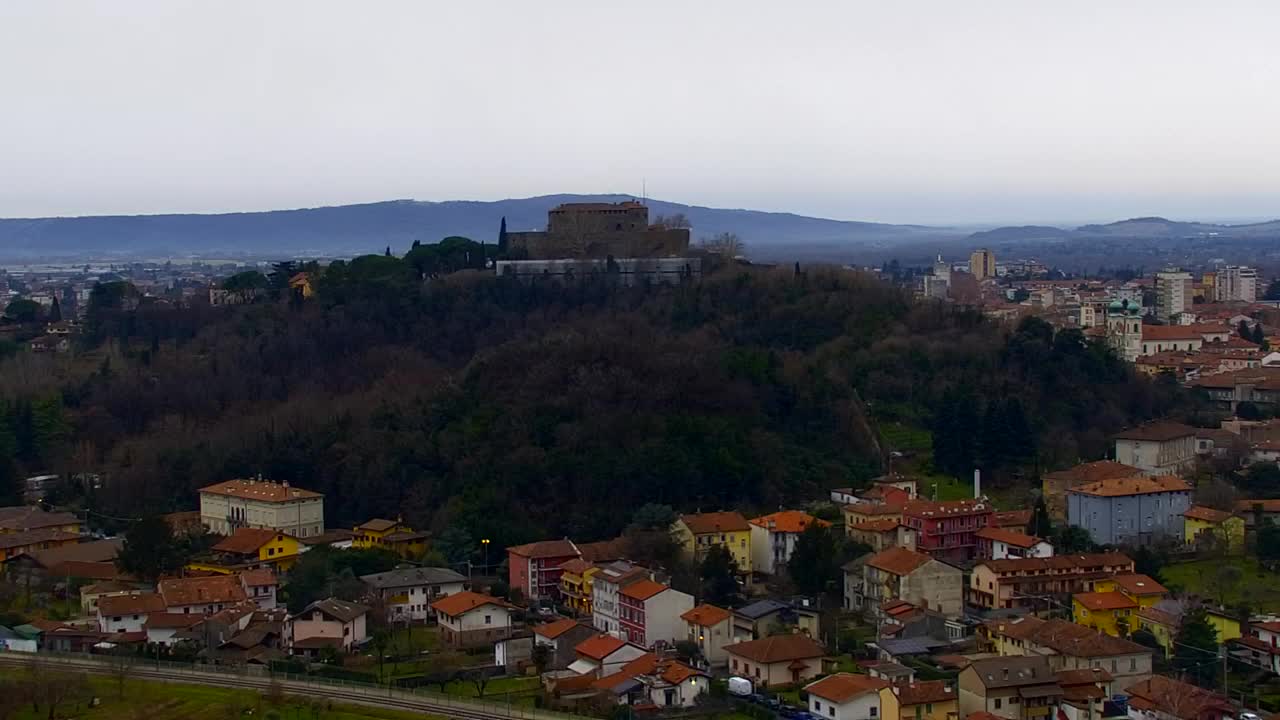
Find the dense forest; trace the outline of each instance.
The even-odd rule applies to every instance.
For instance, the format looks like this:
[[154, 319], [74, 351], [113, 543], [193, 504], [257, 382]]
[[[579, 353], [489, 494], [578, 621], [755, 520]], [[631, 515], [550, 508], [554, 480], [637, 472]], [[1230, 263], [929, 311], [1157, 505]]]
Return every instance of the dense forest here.
[[1041, 472], [1104, 455], [1108, 434], [1136, 422], [1186, 408], [1177, 388], [1137, 378], [1106, 349], [1036, 320], [1004, 329], [970, 310], [913, 301], [906, 292], [844, 269], [730, 266], [676, 287], [620, 287], [607, 281], [525, 285], [465, 267], [478, 261], [465, 254], [451, 261], [419, 247], [405, 259], [380, 254], [311, 269], [316, 295], [305, 300], [286, 289], [291, 267], [235, 286], [254, 288], [256, 302], [228, 307], [178, 307], [149, 302], [121, 284], [95, 290], [82, 347], [72, 359], [23, 355], [5, 360], [0, 375], [0, 467], [8, 480], [36, 472], [99, 473], [103, 486], [83, 499], [105, 514], [127, 516], [195, 507], [195, 488], [224, 479], [260, 474], [326, 493], [331, 527], [397, 514], [423, 529], [458, 528], [505, 545], [560, 534], [591, 541], [611, 536], [646, 502], [687, 510], [732, 507], [752, 511], [810, 502], [830, 487], [858, 485], [884, 470], [892, 451], [914, 454], [943, 473], [964, 476], [980, 465], [996, 485], [1026, 483]]

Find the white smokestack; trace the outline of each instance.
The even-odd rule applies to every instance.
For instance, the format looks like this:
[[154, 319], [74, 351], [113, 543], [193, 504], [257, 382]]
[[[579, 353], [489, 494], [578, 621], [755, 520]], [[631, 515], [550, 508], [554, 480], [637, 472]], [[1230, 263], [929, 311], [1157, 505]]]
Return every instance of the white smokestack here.
[[980, 469], [974, 469], [974, 498], [979, 500], [982, 496], [981, 491], [981, 486]]

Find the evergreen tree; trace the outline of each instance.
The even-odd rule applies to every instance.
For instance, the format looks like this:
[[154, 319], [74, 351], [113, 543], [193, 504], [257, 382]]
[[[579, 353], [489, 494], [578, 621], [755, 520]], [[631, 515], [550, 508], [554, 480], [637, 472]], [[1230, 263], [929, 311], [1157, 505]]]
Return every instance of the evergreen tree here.
[[1261, 346], [1266, 342], [1266, 337], [1261, 323], [1254, 324], [1251, 340]]
[[1028, 529], [1029, 534], [1041, 538], [1052, 538], [1054, 531], [1051, 519], [1047, 510], [1046, 500], [1042, 496], [1037, 498], [1036, 502], [1034, 506], [1032, 519]]
[[1172, 661], [1173, 668], [1185, 674], [1188, 679], [1203, 687], [1213, 688], [1218, 686], [1220, 665], [1218, 658], [1219, 647], [1216, 630], [1208, 621], [1206, 611], [1202, 606], [1184, 613], [1180, 629], [1175, 637], [1174, 654]]
[[1246, 340], [1252, 340], [1252, 331], [1247, 321], [1242, 319], [1238, 325], [1238, 333], [1240, 337]]
[[389, 245], [385, 247], [384, 256], [386, 257], [391, 257], [392, 255], [390, 246]]
[[150, 516], [134, 523], [126, 532], [123, 545], [116, 559], [116, 564], [119, 569], [153, 585], [161, 575], [174, 573], [184, 565], [185, 560], [168, 523], [161, 516]]
[[822, 594], [836, 575], [836, 561], [837, 555], [834, 539], [830, 529], [816, 522], [811, 522], [797, 538], [792, 555], [787, 564], [788, 571], [798, 590], [805, 595], [814, 596]]
[[509, 248], [507, 225], [505, 216], [502, 216], [498, 237], [498, 251], [500, 256], [505, 257]]
[[1275, 568], [1280, 561], [1280, 526], [1270, 519], [1264, 517], [1254, 524], [1257, 528], [1256, 543], [1256, 550], [1259, 561], [1266, 567]]
[[54, 297], [49, 316], [49, 322], [56, 323], [62, 321], [62, 316], [61, 305], [58, 298]]
[[715, 546], [707, 551], [699, 568], [703, 594], [706, 602], [723, 607], [731, 607], [737, 604], [740, 598], [740, 590], [736, 576], [738, 571], [736, 563], [728, 549], [722, 546]]

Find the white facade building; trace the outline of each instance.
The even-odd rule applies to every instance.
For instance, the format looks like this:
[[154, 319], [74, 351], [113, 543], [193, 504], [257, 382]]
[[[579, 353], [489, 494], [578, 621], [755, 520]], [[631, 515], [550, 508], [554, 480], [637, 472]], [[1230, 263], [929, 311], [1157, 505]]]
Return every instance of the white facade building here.
[[324, 534], [324, 498], [322, 494], [290, 486], [288, 482], [278, 483], [256, 479], [225, 481], [199, 490], [201, 522], [210, 532], [229, 536], [238, 527], [264, 528], [283, 532], [301, 539]]
[[1215, 299], [1221, 302], [1239, 301], [1251, 303], [1257, 301], [1257, 293], [1258, 277], [1256, 269], [1243, 266], [1225, 266], [1218, 271], [1215, 286]]
[[1157, 317], [1166, 323], [1176, 322], [1179, 315], [1188, 309], [1192, 301], [1192, 278], [1189, 273], [1178, 270], [1168, 270], [1156, 274]]

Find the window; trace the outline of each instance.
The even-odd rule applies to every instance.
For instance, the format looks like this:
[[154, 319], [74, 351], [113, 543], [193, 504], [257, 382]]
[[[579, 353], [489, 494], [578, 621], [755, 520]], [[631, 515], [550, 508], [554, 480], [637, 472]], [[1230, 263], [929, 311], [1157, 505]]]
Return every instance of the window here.
[[1137, 670], [1137, 658], [1130, 658], [1129, 663], [1129, 669], [1131, 672]]
[[1114, 658], [1111, 662], [1111, 670], [1113, 673], [1118, 671], [1117, 662]]
[[484, 622], [487, 626], [488, 625], [492, 624], [492, 619], [491, 615], [485, 615], [484, 618]]
[[878, 713], [878, 707], [872, 706], [869, 710], [869, 717], [873, 718], [877, 717]]
[[834, 718], [835, 716], [835, 707], [833, 706], [829, 706], [828, 712], [829, 716]]
[[995, 698], [994, 701], [994, 708], [997, 709], [1001, 709], [1002, 705], [1002, 701], [1001, 698]]
[[122, 620], [122, 616], [114, 616], [112, 619], [113, 622], [118, 622]]
[[814, 710], [820, 712], [822, 708], [820, 701], [815, 698], [813, 702], [813, 706]]

